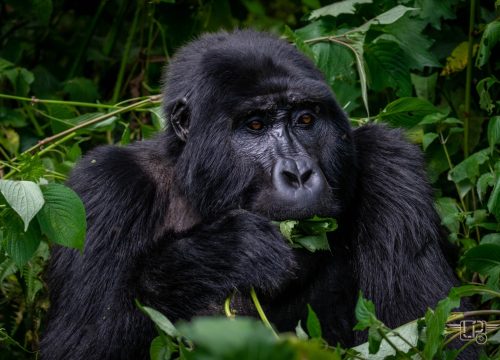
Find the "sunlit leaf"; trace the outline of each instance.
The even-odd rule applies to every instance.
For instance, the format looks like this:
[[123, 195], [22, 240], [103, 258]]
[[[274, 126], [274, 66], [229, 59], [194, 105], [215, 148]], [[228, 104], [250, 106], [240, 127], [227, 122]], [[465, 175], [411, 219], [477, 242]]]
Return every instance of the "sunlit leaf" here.
[[5, 198], [7, 202], [12, 208], [20, 216], [24, 223], [24, 231], [26, 231], [30, 222], [40, 210], [43, 206], [45, 201], [40, 187], [36, 183], [29, 181], [0, 180], [0, 191]]

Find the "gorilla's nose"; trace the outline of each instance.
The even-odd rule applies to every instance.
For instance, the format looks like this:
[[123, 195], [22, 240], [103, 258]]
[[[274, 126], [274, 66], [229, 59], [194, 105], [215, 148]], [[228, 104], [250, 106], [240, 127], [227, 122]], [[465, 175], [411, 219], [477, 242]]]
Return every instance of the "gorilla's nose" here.
[[326, 188], [326, 181], [318, 165], [312, 159], [306, 158], [293, 159], [287, 158], [283, 158], [278, 160], [273, 169], [273, 184], [278, 191], [287, 201], [316, 200]]

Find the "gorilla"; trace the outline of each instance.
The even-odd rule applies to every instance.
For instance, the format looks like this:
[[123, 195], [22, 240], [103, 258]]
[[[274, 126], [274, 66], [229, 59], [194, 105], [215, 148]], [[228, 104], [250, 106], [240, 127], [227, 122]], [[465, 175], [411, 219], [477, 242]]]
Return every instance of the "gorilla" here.
[[[331, 344], [353, 345], [364, 340], [365, 334], [353, 332], [355, 304], [360, 291], [375, 303], [378, 317], [392, 328], [421, 316], [447, 294], [456, 281], [446, 255], [447, 241], [433, 204], [432, 191], [425, 174], [420, 149], [406, 141], [401, 131], [373, 123], [353, 129], [318, 68], [292, 45], [268, 34], [247, 30], [206, 34], [180, 49], [167, 68], [164, 86], [164, 114], [170, 125], [156, 138], [126, 146], [102, 146], [88, 153], [74, 169], [68, 183], [83, 199], [87, 214], [88, 230], [84, 252], [55, 246], [48, 277], [51, 305], [41, 347], [43, 359], [145, 359], [155, 331], [154, 324], [135, 307], [134, 299], [160, 311], [174, 321], [200, 315], [222, 314], [225, 297], [235, 292], [233, 305], [238, 314], [255, 315], [248, 291], [254, 287], [270, 320], [281, 331], [292, 330], [307, 314], [307, 303], [314, 309], [322, 323], [324, 337]], [[315, 216], [336, 218], [340, 228], [329, 235], [330, 251], [311, 252], [290, 247], [273, 222], [288, 219], [307, 219]]]

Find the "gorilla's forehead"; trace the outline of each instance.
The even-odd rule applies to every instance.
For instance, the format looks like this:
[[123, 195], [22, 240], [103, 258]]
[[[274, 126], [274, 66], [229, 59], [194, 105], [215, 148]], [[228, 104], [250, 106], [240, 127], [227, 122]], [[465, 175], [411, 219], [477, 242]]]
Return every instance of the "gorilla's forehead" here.
[[333, 101], [332, 94], [329, 89], [321, 83], [308, 82], [304, 82], [303, 86], [297, 86], [297, 83], [279, 88], [269, 88], [263, 87], [259, 89], [261, 91], [255, 91], [248, 93], [244, 91], [234, 93], [227, 97], [225, 102], [230, 103], [232, 111], [241, 113], [258, 109], [264, 110], [275, 109], [281, 107], [291, 107], [306, 103], [320, 103], [327, 104]]

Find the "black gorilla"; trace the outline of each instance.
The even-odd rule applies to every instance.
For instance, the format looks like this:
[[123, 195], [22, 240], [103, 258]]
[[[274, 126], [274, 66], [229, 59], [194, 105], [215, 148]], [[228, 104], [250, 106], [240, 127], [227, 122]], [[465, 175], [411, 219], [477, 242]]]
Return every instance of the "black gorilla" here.
[[[147, 357], [148, 346], [155, 333], [153, 325], [134, 305], [134, 298], [166, 314], [173, 321], [198, 315], [222, 313], [223, 300], [236, 289], [239, 294], [234, 302], [239, 314], [254, 314], [247, 292], [252, 285], [257, 291], [269, 317], [279, 330], [290, 330], [306, 315], [308, 302], [321, 318], [324, 335], [331, 344], [353, 345], [362, 339], [353, 333], [354, 307], [359, 290], [375, 302], [378, 317], [392, 328], [422, 315], [446, 295], [456, 280], [443, 254], [444, 241], [419, 149], [405, 141], [400, 131], [372, 124], [353, 130], [318, 69], [291, 45], [272, 36], [250, 31], [206, 35], [181, 49], [170, 64], [166, 78], [164, 110], [171, 126], [154, 140], [139, 142], [127, 147], [108, 146], [98, 148], [84, 157], [73, 172], [69, 184], [82, 197], [87, 211], [88, 231], [84, 254], [65, 248], [55, 248], [49, 277], [52, 304], [42, 345], [43, 359], [142, 359]], [[340, 228], [330, 237], [331, 252], [310, 252], [290, 248], [270, 220], [303, 219], [316, 215], [337, 218]]]

